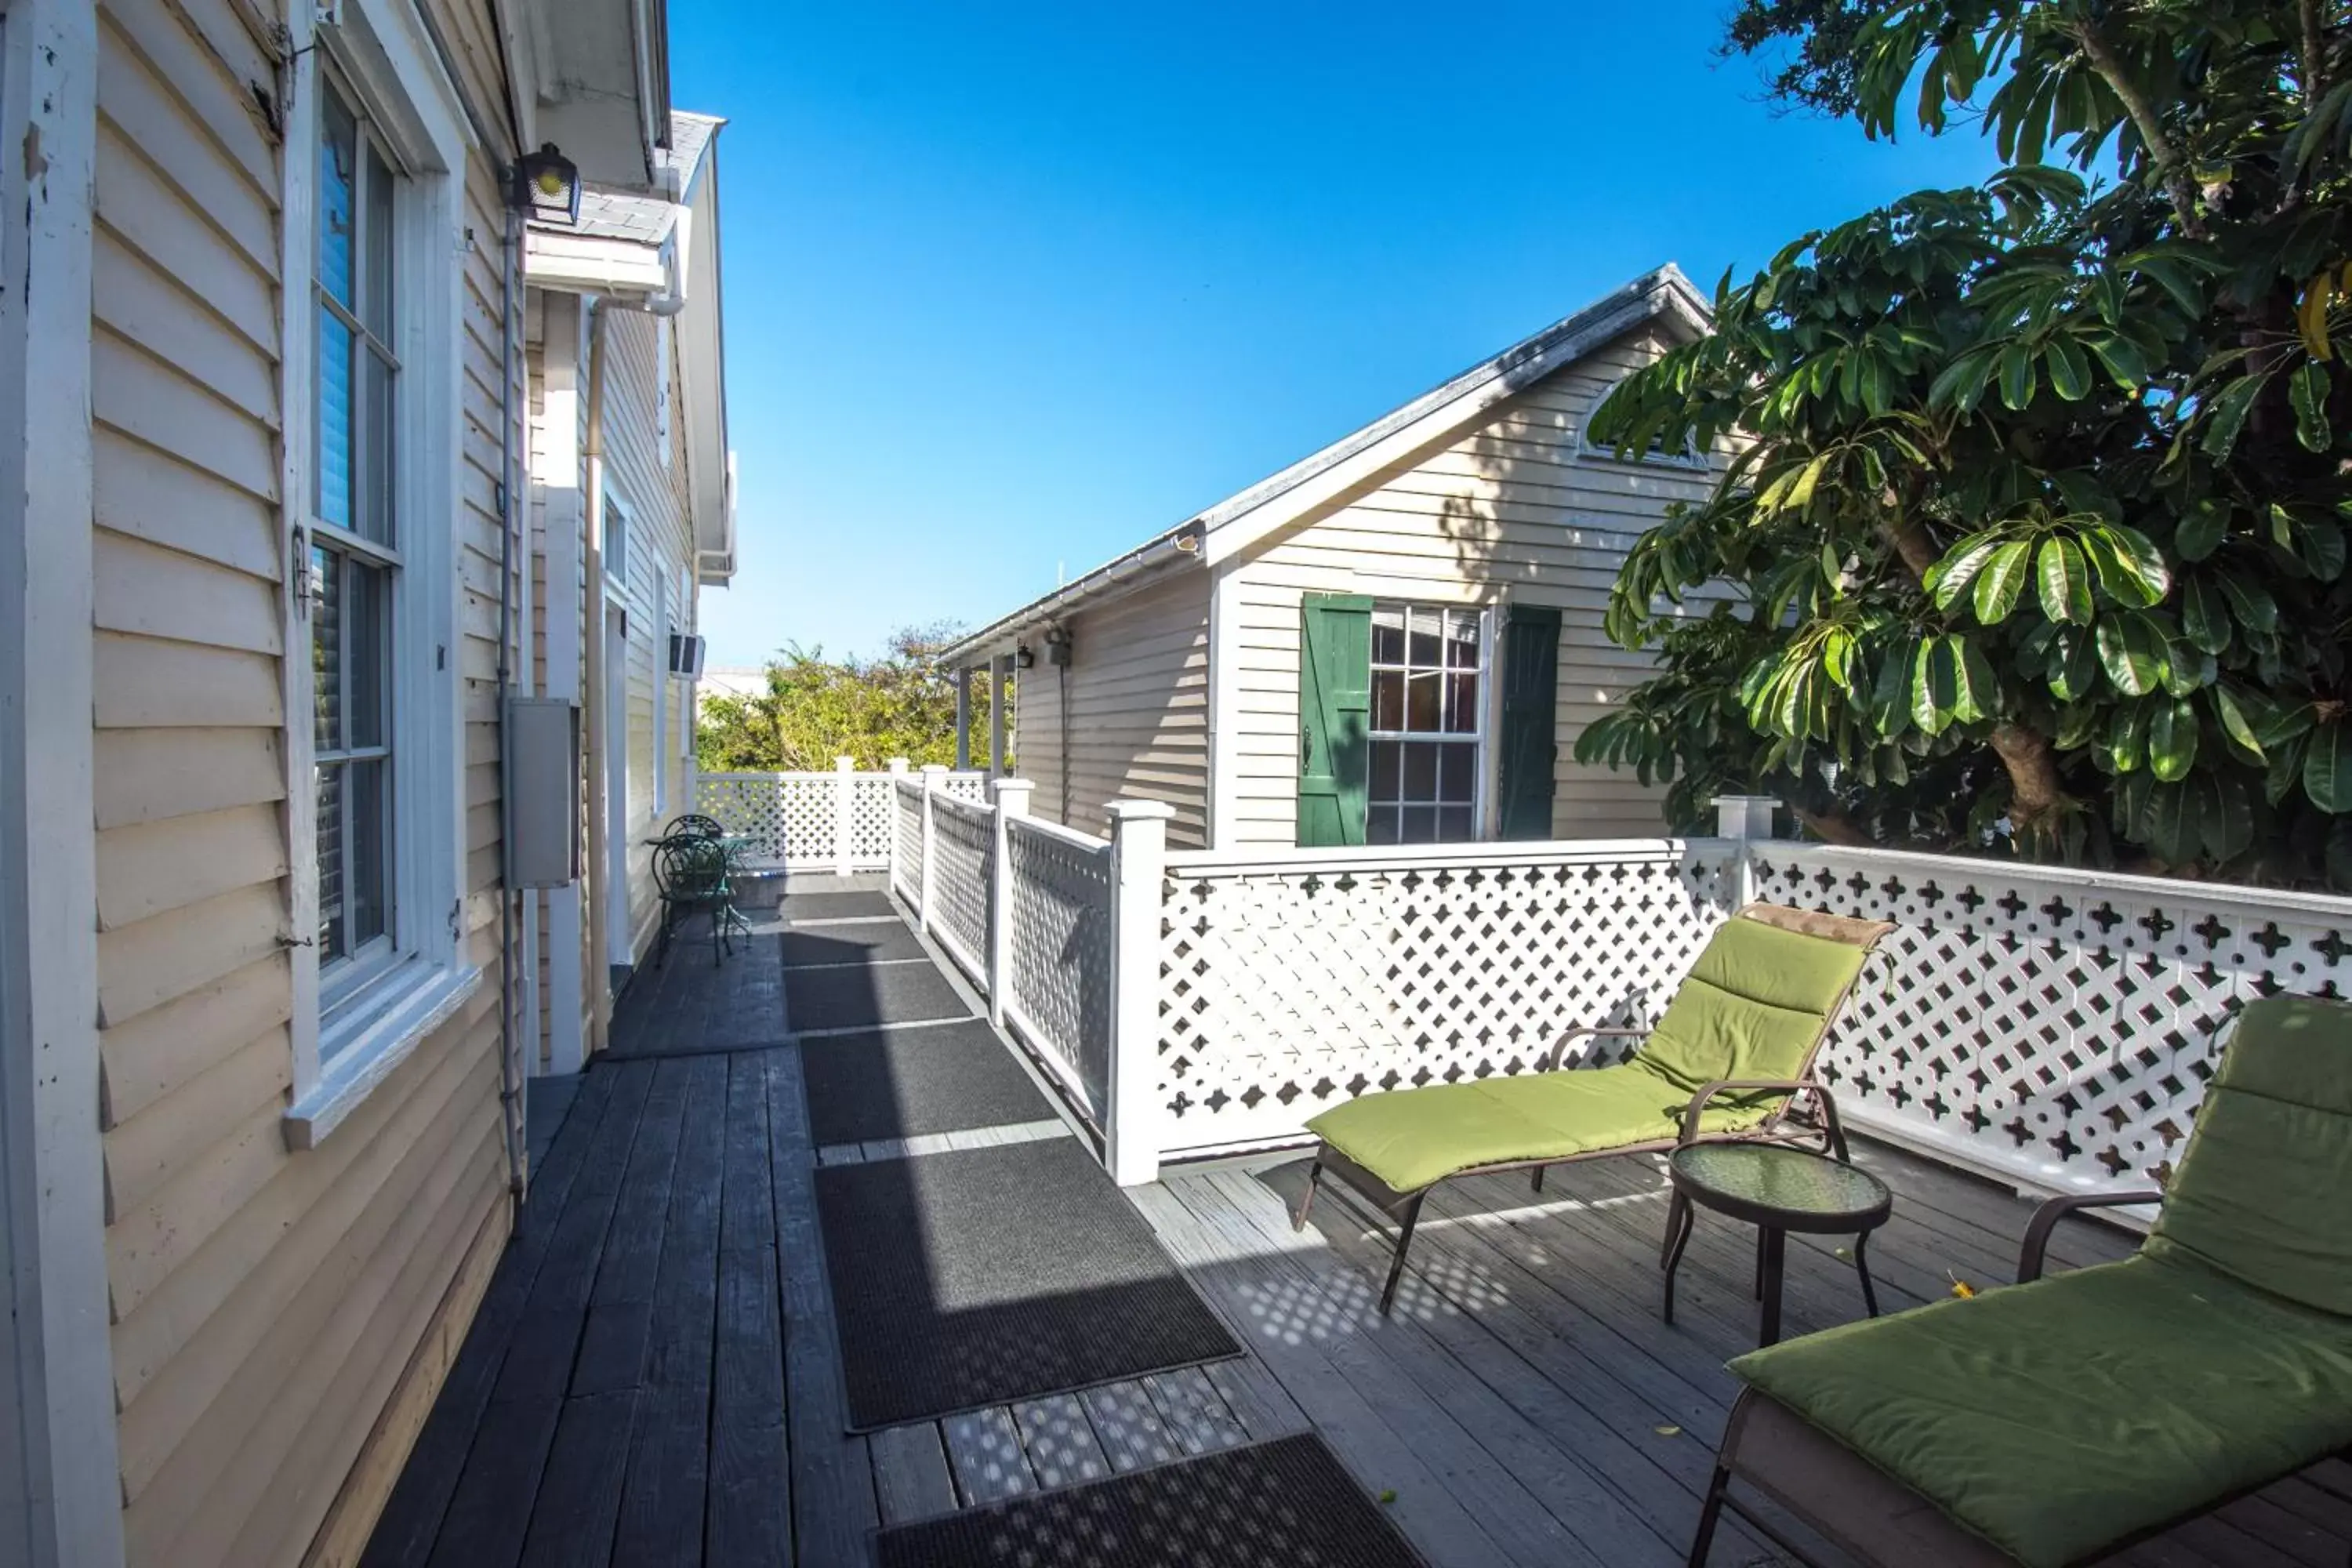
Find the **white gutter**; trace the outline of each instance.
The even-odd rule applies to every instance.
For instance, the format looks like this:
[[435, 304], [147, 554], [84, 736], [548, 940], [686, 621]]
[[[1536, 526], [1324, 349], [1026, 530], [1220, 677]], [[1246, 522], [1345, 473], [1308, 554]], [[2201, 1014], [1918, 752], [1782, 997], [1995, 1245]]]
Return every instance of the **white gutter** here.
[[998, 652], [1011, 652], [1020, 634], [1067, 617], [1091, 603], [1115, 595], [1139, 576], [1181, 563], [1201, 564], [1202, 532], [1196, 521], [1186, 522], [949, 647], [941, 655], [942, 661], [951, 665], [974, 663], [982, 657]]

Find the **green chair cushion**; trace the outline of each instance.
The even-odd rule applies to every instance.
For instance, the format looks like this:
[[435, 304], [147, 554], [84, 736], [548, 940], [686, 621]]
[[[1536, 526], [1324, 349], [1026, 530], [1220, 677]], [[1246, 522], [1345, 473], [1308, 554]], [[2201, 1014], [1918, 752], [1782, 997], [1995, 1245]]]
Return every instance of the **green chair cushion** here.
[[2209, 1089], [2147, 1251], [2152, 1256], [2186, 1255], [2259, 1289], [2317, 1310], [2352, 1317], [2352, 1007], [2307, 998], [2281, 996], [2255, 1002], [2245, 1007], [2218, 1077]]
[[[1397, 1191], [1411, 1192], [1478, 1166], [1567, 1157], [1674, 1140], [1691, 1094], [1639, 1062], [1617, 1067], [1504, 1078], [1366, 1095], [1323, 1112], [1307, 1123], [1321, 1140]], [[1762, 1121], [1769, 1105], [1725, 1105], [1702, 1119], [1704, 1131], [1725, 1133]]]
[[2127, 1537], [2352, 1445], [2352, 1322], [2273, 1299], [2194, 1263], [2140, 1258], [1813, 1334], [1733, 1360], [1730, 1370], [2031, 1568], [2057, 1568]]
[[1749, 919], [1733, 919], [1719, 928], [1697, 959], [1638, 1056], [1665, 1078], [1692, 1092], [1710, 1081], [1729, 1079], [1788, 1079], [1801, 1072], [1829, 1014], [1855, 979], [1867, 954], [1858, 946], [1781, 930]]

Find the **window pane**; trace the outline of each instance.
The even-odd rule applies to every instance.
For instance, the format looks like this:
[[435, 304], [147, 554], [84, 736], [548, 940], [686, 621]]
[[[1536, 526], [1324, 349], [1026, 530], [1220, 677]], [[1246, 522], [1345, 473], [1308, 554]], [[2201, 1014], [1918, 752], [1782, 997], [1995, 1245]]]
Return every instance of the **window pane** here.
[[1407, 694], [1405, 730], [1415, 732], [1436, 732], [1440, 731], [1441, 677], [1433, 671], [1424, 672], [1416, 670], [1410, 678]]
[[1376, 664], [1401, 664], [1403, 659], [1403, 612], [1396, 609], [1375, 609], [1371, 618], [1372, 638], [1372, 661]]
[[315, 728], [315, 746], [321, 752], [344, 750], [343, 658], [343, 559], [340, 553], [314, 546], [311, 556], [313, 602], [311, 612]]
[[1398, 842], [1408, 844], [1423, 844], [1437, 842], [1437, 813], [1434, 807], [1406, 807], [1401, 811]]
[[342, 653], [348, 709], [344, 718], [348, 747], [356, 749], [385, 745], [384, 716], [385, 700], [384, 684], [389, 613], [390, 576], [385, 569], [352, 560], [342, 563], [346, 580], [344, 616], [347, 627]]
[[388, 544], [393, 542], [394, 375], [392, 366], [369, 346], [359, 353], [364, 381], [359, 410], [362, 429], [358, 455], [361, 471], [355, 489], [360, 513], [352, 525], [362, 536]]
[[1377, 731], [1397, 731], [1402, 727], [1404, 704], [1404, 677], [1401, 671], [1381, 670], [1373, 674], [1372, 699], [1372, 728]]
[[1408, 644], [1410, 662], [1416, 668], [1436, 668], [1442, 663], [1439, 632], [1441, 613], [1415, 607], [1409, 612], [1410, 619]]
[[387, 829], [385, 763], [380, 760], [348, 763], [347, 806], [351, 821], [348, 874], [349, 939], [354, 949], [386, 934]]
[[319, 948], [322, 963], [345, 956], [349, 951], [343, 938], [344, 853], [343, 764], [328, 764], [316, 769], [317, 785], [316, 827], [320, 922]]
[[329, 308], [321, 307], [319, 313], [316, 506], [320, 519], [340, 527], [352, 527], [354, 473], [354, 441], [352, 395], [352, 335]]
[[1475, 610], [1456, 610], [1449, 612], [1448, 668], [1475, 670], [1479, 661], [1479, 614]]
[[1402, 742], [1373, 742], [1370, 748], [1370, 775], [1368, 790], [1370, 799], [1375, 802], [1393, 802], [1397, 797], [1400, 782]]
[[1479, 679], [1475, 674], [1455, 672], [1446, 675], [1445, 730], [1457, 733], [1472, 733], [1478, 729], [1478, 699]]
[[1478, 750], [1475, 745], [1448, 744], [1428, 748], [1439, 753], [1439, 784], [1433, 798], [1450, 804], [1467, 805], [1475, 802]]
[[393, 204], [394, 188], [393, 175], [372, 142], [365, 147], [365, 213], [362, 234], [366, 269], [361, 285], [362, 318], [372, 333], [388, 344], [392, 341], [394, 289], [393, 269]]
[[348, 307], [353, 301], [352, 279], [356, 159], [359, 137], [352, 111], [331, 87], [322, 92], [319, 205], [318, 284], [322, 289]]
[[1408, 801], [1432, 802], [1437, 795], [1437, 754], [1441, 748], [1425, 744], [1411, 744], [1403, 747], [1404, 758], [1402, 798]]
[[1393, 806], [1376, 805], [1368, 813], [1366, 840], [1369, 845], [1390, 845], [1397, 842], [1397, 816]]
[[1444, 843], [1462, 843], [1474, 841], [1472, 813], [1468, 807], [1446, 807], [1438, 813], [1438, 841]]

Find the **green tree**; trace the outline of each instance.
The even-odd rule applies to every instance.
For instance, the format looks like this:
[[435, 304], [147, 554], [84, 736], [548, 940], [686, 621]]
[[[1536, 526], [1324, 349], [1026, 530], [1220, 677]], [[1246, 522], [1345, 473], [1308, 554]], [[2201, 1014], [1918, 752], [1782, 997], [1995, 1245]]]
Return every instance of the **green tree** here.
[[[2310, 0], [1920, 0], [1864, 6], [1757, 0], [1797, 44], [1791, 97], [1851, 110], [1873, 137], [1907, 117], [1934, 135], [1966, 118], [2011, 166], [1980, 189], [1923, 193], [1791, 244], [1746, 283], [1717, 288], [1715, 331], [1629, 379], [1596, 418], [1596, 436], [1636, 452], [1654, 440], [1725, 441], [1738, 452], [1717, 492], [1643, 536], [1621, 573], [1607, 625], [1622, 643], [1660, 647], [1666, 671], [1580, 741], [1580, 754], [1673, 779], [1685, 817], [1719, 787], [1785, 794], [1822, 836], [2251, 875], [2352, 879], [2352, 714], [2347, 716], [2347, 404], [2334, 341], [2352, 329], [2352, 33], [2340, 5]], [[1693, 621], [1685, 598], [1708, 583], [1734, 600]]]
[[[703, 771], [830, 771], [837, 755], [851, 755], [860, 770], [880, 769], [893, 757], [906, 757], [915, 765], [953, 763], [955, 700], [951, 674], [940, 657], [961, 629], [950, 623], [896, 630], [878, 658], [827, 660], [821, 648], [790, 646], [766, 668], [766, 689], [743, 697], [710, 697], [701, 706], [696, 734], [697, 761]], [[986, 675], [977, 675], [971, 686], [971, 726], [975, 736], [987, 732], [991, 697]]]

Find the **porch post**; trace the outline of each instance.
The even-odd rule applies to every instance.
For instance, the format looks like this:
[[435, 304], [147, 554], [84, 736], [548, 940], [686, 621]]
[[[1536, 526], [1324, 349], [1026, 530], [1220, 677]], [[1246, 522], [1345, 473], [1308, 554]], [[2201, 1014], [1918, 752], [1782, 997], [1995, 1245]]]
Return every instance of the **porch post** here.
[[1013, 661], [1010, 656], [996, 656], [990, 660], [990, 706], [989, 723], [990, 738], [989, 770], [992, 777], [1004, 777], [1007, 773], [1008, 710], [1011, 705], [1007, 690], [1013, 677]]
[[855, 778], [855, 758], [846, 754], [835, 757], [835, 855], [836, 877], [845, 878], [851, 875], [854, 857]]
[[897, 782], [908, 772], [908, 758], [893, 757], [887, 760], [887, 772], [891, 781], [887, 859], [886, 873], [886, 889], [894, 895], [901, 882], [899, 863], [898, 807]]
[[1107, 805], [1112, 833], [1112, 930], [1108, 1102], [1105, 1121], [1108, 1164], [1116, 1182], [1122, 1186], [1148, 1184], [1157, 1180], [1160, 1150], [1157, 1079], [1158, 994], [1161, 890], [1168, 824], [1174, 807], [1162, 802], [1122, 800]]
[[961, 772], [970, 770], [971, 758], [971, 667], [960, 667], [954, 673], [955, 712], [954, 721], [955, 746], [953, 765], [956, 771]]
[[933, 763], [922, 767], [921, 837], [923, 862], [919, 900], [919, 927], [927, 934], [931, 931], [935, 888], [936, 841], [934, 801], [942, 788], [947, 770], [943, 765]]
[[1718, 814], [1718, 837], [1738, 845], [1738, 885], [1733, 911], [1755, 900], [1758, 884], [1754, 868], [1754, 844], [1773, 838], [1774, 812], [1782, 803], [1775, 797], [1760, 795], [1722, 795], [1712, 799]]
[[999, 777], [990, 785], [994, 797], [992, 875], [989, 886], [990, 914], [987, 983], [988, 1016], [992, 1025], [1002, 1027], [1004, 1018], [1004, 992], [1009, 982], [1011, 961], [1013, 876], [1010, 853], [1011, 818], [1027, 816], [1032, 781]]

